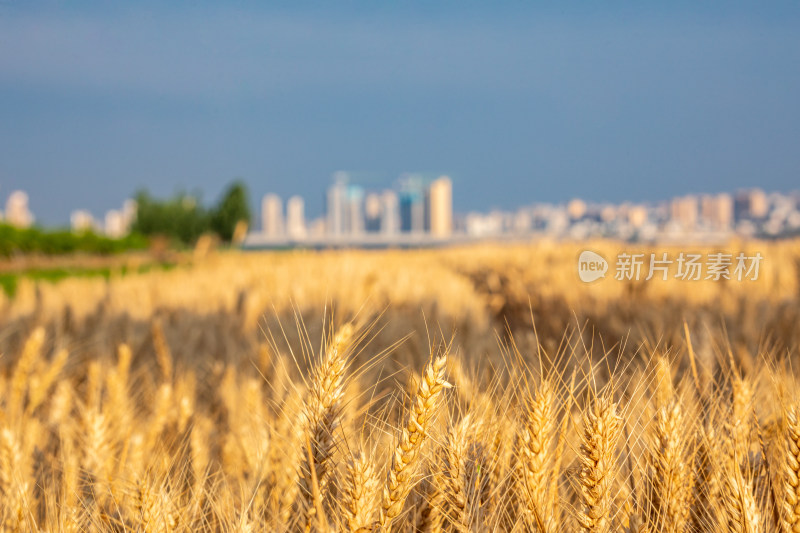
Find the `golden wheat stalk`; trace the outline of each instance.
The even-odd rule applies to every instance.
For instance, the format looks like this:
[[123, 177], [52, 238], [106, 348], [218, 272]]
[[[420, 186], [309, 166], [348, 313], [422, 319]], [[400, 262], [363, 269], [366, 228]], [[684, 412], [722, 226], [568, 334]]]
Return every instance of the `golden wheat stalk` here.
[[800, 415], [798, 405], [792, 405], [786, 412], [785, 447], [785, 457], [783, 477], [783, 512], [782, 516], [784, 531], [788, 533], [800, 531]]
[[51, 387], [55, 382], [65, 365], [67, 361], [69, 353], [66, 349], [61, 349], [56, 354], [49, 366], [41, 375], [36, 374], [32, 376], [29, 381], [28, 404], [26, 408], [26, 413], [30, 414], [43, 403]]
[[30, 466], [17, 433], [9, 428], [3, 428], [0, 432], [0, 498], [2, 498], [0, 508], [0, 518], [6, 523], [0, 524], [13, 531], [22, 524], [30, 522], [30, 512], [32, 505], [30, 473]]
[[138, 512], [138, 526], [146, 533], [171, 533], [178, 530], [179, 516], [175, 509], [175, 496], [168, 493], [165, 487], [159, 486], [145, 480], [139, 480], [135, 497], [135, 507]]
[[41, 349], [44, 343], [45, 337], [45, 329], [40, 326], [35, 328], [26, 341], [21, 354], [18, 360], [11, 377], [10, 388], [6, 402], [5, 411], [5, 417], [17, 420], [22, 415], [22, 411], [29, 382], [29, 376], [37, 360], [40, 356]]
[[[424, 489], [421, 496], [422, 500], [416, 514], [415, 519], [414, 530], [426, 533], [440, 533], [443, 529], [445, 506], [444, 490], [445, 483], [444, 476], [441, 469], [438, 465], [433, 464], [430, 472], [427, 473], [427, 478], [424, 482]], [[430, 461], [430, 463], [435, 463], [435, 461]]]
[[414, 478], [422, 445], [428, 436], [427, 432], [430, 422], [436, 411], [437, 401], [443, 389], [449, 385], [445, 379], [445, 373], [448, 354], [446, 350], [440, 355], [432, 358], [424, 372], [408, 416], [408, 420], [403, 429], [393, 454], [383, 494], [378, 523], [380, 529], [386, 531], [401, 512], [405, 502], [414, 484]]
[[151, 324], [151, 332], [156, 358], [162, 377], [164, 383], [171, 383], [173, 374], [173, 357], [169, 345], [166, 340], [161, 322], [157, 320], [153, 320]]
[[469, 427], [469, 417], [467, 416], [456, 426], [449, 431], [443, 445], [440, 449], [442, 478], [444, 491], [443, 502], [447, 521], [455, 531], [464, 531], [468, 529], [467, 514], [467, 508], [470, 488], [467, 476], [467, 431]]
[[537, 528], [543, 528], [548, 531], [553, 527], [556, 504], [551, 499], [551, 480], [554, 475], [553, 466], [555, 457], [553, 447], [556, 431], [558, 426], [555, 407], [555, 396], [552, 385], [548, 380], [543, 380], [534, 395], [528, 399], [524, 419], [519, 430], [519, 479], [521, 483], [520, 490], [528, 507], [524, 514], [528, 520], [537, 524]]
[[366, 457], [361, 453], [357, 453], [348, 462], [346, 466], [342, 492], [344, 521], [350, 533], [364, 533], [370, 530], [371, 526], [374, 522], [374, 513], [377, 505], [378, 483], [374, 466], [370, 459]]
[[[314, 371], [306, 399], [304, 413], [304, 434], [310, 450], [301, 456], [298, 505], [305, 516], [305, 529], [309, 529], [324, 517], [315, 516], [320, 508], [319, 499], [325, 499], [329, 478], [329, 462], [333, 454], [335, 441], [334, 432], [340, 427], [341, 402], [344, 392], [344, 376], [348, 360], [346, 352], [353, 335], [353, 326], [347, 323], [337, 333], [328, 347], [320, 364]], [[315, 497], [315, 482], [319, 494]]]
[[719, 437], [712, 425], [708, 425], [700, 428], [700, 433], [696, 438], [698, 444], [694, 469], [693, 500], [691, 521], [693, 530], [700, 530], [721, 527], [725, 519], [721, 499], [723, 484], [721, 468], [715, 453], [715, 444]]
[[613, 491], [613, 486], [617, 471], [616, 458], [616, 449], [622, 428], [622, 419], [617, 413], [617, 406], [607, 397], [596, 398], [585, 411], [583, 423], [584, 427], [583, 436], [580, 452], [581, 470], [580, 474], [581, 496], [583, 508], [578, 517], [581, 528], [590, 533], [606, 533], [611, 531]]
[[677, 398], [673, 397], [669, 402], [658, 410], [650, 455], [651, 468], [650, 495], [650, 505], [648, 509], [651, 515], [650, 522], [654, 530], [669, 533], [678, 533], [684, 531], [689, 518], [692, 488], [692, 460], [686, 439], [685, 419], [682, 407]]
[[729, 460], [724, 479], [725, 495], [723, 499], [728, 531], [739, 533], [758, 533], [762, 531], [761, 522], [761, 513], [754, 492], [753, 480], [746, 479], [738, 465]]
[[735, 459], [740, 466], [745, 466], [749, 460], [749, 455], [753, 430], [753, 403], [754, 391], [750, 381], [735, 375], [732, 380], [732, 390], [733, 398], [730, 427], [729, 431]]

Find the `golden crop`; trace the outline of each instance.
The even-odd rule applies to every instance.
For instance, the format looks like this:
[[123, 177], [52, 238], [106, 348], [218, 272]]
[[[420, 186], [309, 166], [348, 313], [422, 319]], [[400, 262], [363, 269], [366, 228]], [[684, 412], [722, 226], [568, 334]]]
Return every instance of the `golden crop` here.
[[[800, 342], [800, 243], [729, 243], [723, 249], [764, 255], [758, 281], [579, 281], [575, 266], [582, 246], [541, 242], [524, 246], [477, 246], [442, 250], [221, 253], [199, 256], [172, 270], [99, 279], [69, 279], [56, 284], [22, 282], [15, 298], [0, 304], [0, 531], [322, 531], [747, 532], [800, 531], [800, 393], [796, 372]], [[608, 257], [635, 248], [601, 241], [588, 247]]]

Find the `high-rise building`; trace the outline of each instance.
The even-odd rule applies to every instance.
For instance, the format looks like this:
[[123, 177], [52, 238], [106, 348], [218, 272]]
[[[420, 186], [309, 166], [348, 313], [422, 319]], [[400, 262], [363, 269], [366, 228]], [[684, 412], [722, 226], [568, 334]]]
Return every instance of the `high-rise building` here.
[[698, 200], [696, 196], [691, 195], [673, 199], [670, 205], [671, 217], [683, 230], [693, 230], [697, 224], [698, 214]]
[[75, 210], [70, 215], [70, 223], [72, 231], [78, 233], [95, 230], [97, 224], [90, 212], [83, 210]]
[[383, 208], [380, 194], [372, 192], [367, 194], [364, 201], [365, 231], [372, 233], [380, 232], [381, 227], [381, 221]]
[[317, 239], [325, 237], [327, 234], [326, 221], [324, 217], [321, 217], [310, 220], [308, 224], [308, 233], [311, 238], [315, 238]]
[[28, 202], [28, 195], [22, 191], [14, 191], [9, 196], [6, 203], [5, 218], [7, 223], [13, 226], [21, 228], [26, 228], [32, 225], [34, 221], [33, 215], [29, 209]]
[[112, 238], [121, 238], [126, 234], [128, 230], [125, 224], [123, 212], [119, 210], [110, 210], [105, 214], [104, 225], [104, 231], [106, 235]]
[[718, 230], [726, 230], [730, 228], [733, 222], [734, 203], [731, 196], [725, 193], [717, 195], [706, 195], [701, 198], [700, 207], [702, 221], [711, 229]]
[[302, 197], [298, 196], [292, 196], [287, 202], [287, 233], [290, 238], [301, 239], [306, 236], [306, 226], [304, 210], [304, 201]]
[[579, 199], [572, 199], [567, 205], [567, 211], [570, 217], [574, 220], [578, 220], [582, 218], [586, 213], [587, 209], [587, 205], [583, 200]]
[[525, 233], [531, 230], [533, 223], [533, 218], [531, 214], [528, 210], [523, 208], [524, 209], [518, 209], [514, 215], [513, 222], [513, 231], [516, 233]]
[[441, 176], [430, 184], [426, 192], [426, 228], [433, 237], [449, 237], [452, 233], [452, 181], [446, 176]]
[[738, 219], [744, 218], [755, 219], [759, 219], [766, 216], [769, 208], [767, 196], [762, 189], [751, 189], [749, 190], [739, 191], [736, 195], [734, 207], [735, 211], [735, 217]]
[[275, 238], [284, 236], [284, 225], [282, 201], [279, 196], [272, 194], [266, 194], [262, 200], [262, 231], [265, 236]]
[[333, 176], [333, 183], [328, 189], [326, 201], [326, 212], [328, 235], [335, 237], [360, 234], [365, 230], [364, 219], [364, 191], [362, 187], [349, 182], [349, 176], [344, 172], [336, 172]]
[[647, 222], [648, 218], [648, 214], [647, 210], [644, 206], [640, 205], [632, 205], [626, 210], [627, 218], [628, 223], [635, 228], [640, 228]]
[[628, 206], [624, 204], [620, 206], [610, 205], [605, 205], [601, 207], [600, 212], [600, 219], [602, 222], [609, 223], [615, 221], [618, 217], [623, 216], [627, 216], [628, 212]]
[[345, 173], [341, 172], [336, 172], [333, 177], [333, 183], [329, 188], [327, 192], [326, 203], [326, 223], [328, 235], [335, 236], [342, 236], [345, 232], [345, 203], [347, 183], [347, 177]]
[[388, 235], [392, 235], [399, 232], [400, 226], [399, 204], [398, 195], [393, 191], [387, 190], [382, 193], [381, 198], [382, 210], [381, 214], [380, 229], [381, 233]]
[[122, 211], [123, 223], [127, 234], [134, 222], [136, 218], [137, 210], [138, 206], [136, 201], [132, 199], [127, 199], [123, 202]]
[[363, 211], [364, 195], [364, 190], [358, 186], [350, 184], [346, 189], [345, 214], [345, 226], [344, 230], [346, 234], [357, 235], [364, 232], [364, 215]]
[[425, 231], [425, 190], [421, 176], [415, 175], [409, 175], [402, 177], [399, 184], [400, 188], [399, 200], [400, 214], [400, 228], [402, 232], [421, 233]]

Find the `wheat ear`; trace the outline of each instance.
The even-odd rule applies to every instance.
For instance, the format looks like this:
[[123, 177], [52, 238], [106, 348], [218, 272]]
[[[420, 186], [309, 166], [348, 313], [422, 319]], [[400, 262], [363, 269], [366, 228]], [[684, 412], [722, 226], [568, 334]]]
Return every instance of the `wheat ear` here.
[[444, 504], [446, 511], [446, 518], [455, 531], [463, 531], [467, 529], [467, 505], [469, 486], [468, 486], [466, 469], [467, 441], [465, 430], [469, 427], [468, 416], [463, 421], [449, 431], [444, 444], [440, 449], [441, 457], [441, 468], [443, 472]]
[[741, 468], [748, 463], [753, 426], [753, 400], [754, 392], [751, 383], [745, 379], [737, 376], [732, 379], [732, 386], [733, 398], [730, 429], [730, 434], [736, 461]]
[[651, 454], [652, 471], [651, 490], [651, 510], [654, 514], [651, 521], [655, 530], [667, 533], [677, 533], [684, 530], [689, 517], [692, 486], [692, 465], [684, 433], [684, 414], [679, 401], [674, 397], [669, 403], [660, 408], [657, 414]]
[[727, 519], [728, 531], [742, 533], [759, 533], [761, 529], [761, 517], [754, 493], [753, 481], [745, 478], [739, 465], [729, 458], [724, 481], [726, 492], [724, 499], [725, 514]]
[[163, 382], [168, 383], [172, 383], [173, 369], [173, 357], [169, 345], [166, 340], [161, 323], [159, 320], [153, 320], [151, 324], [151, 332], [156, 359], [162, 375]]
[[346, 466], [343, 495], [343, 508], [347, 529], [352, 533], [363, 533], [369, 531], [371, 526], [374, 522], [373, 514], [377, 503], [377, 490], [378, 484], [375, 469], [371, 461], [360, 453], [352, 457]]
[[300, 463], [299, 498], [299, 505], [305, 516], [306, 530], [310, 529], [312, 524], [317, 523], [321, 517], [315, 517], [318, 507], [314, 494], [314, 480], [319, 488], [319, 497], [324, 498], [328, 481], [329, 464], [334, 448], [334, 433], [340, 424], [341, 402], [344, 392], [343, 384], [347, 361], [346, 350], [353, 334], [353, 328], [349, 323], [341, 328], [327, 348], [320, 365], [315, 369], [309, 388], [304, 411], [304, 431], [306, 440], [310, 447], [310, 451], [302, 455]]
[[787, 533], [800, 531], [800, 417], [797, 406], [793, 406], [787, 410], [786, 419], [786, 446], [785, 451], [783, 508], [784, 512], [782, 517], [784, 529]]
[[442, 355], [434, 358], [428, 363], [417, 390], [416, 397], [410, 410], [407, 423], [403, 429], [398, 443], [394, 451], [383, 494], [378, 527], [382, 530], [388, 530], [394, 520], [401, 512], [406, 499], [414, 484], [413, 477], [422, 445], [427, 437], [427, 430], [431, 419], [435, 412], [437, 401], [443, 388], [450, 385], [445, 381], [445, 373], [447, 358], [446, 350]]
[[622, 419], [617, 413], [617, 405], [605, 396], [594, 401], [584, 414], [584, 430], [580, 454], [581, 467], [580, 478], [583, 509], [578, 516], [582, 530], [592, 533], [607, 533], [611, 527], [611, 511], [613, 495], [612, 487], [616, 473], [616, 447], [622, 430]]
[[535, 395], [528, 400], [524, 419], [521, 426], [519, 442], [519, 455], [521, 488], [527, 507], [525, 515], [531, 520], [542, 523], [547, 529], [555, 510], [555, 502], [550, 500], [550, 486], [554, 454], [552, 449], [557, 427], [553, 388], [549, 381], [543, 380]]
[[16, 532], [16, 528], [27, 521], [27, 515], [31, 501], [30, 491], [31, 487], [29, 473], [29, 467], [18, 436], [15, 432], [5, 426], [0, 432], [0, 495], [2, 503], [0, 507], [0, 525], [9, 529], [2, 529]]
[[137, 484], [137, 491], [135, 497], [135, 505], [138, 512], [138, 518], [140, 529], [146, 533], [172, 533], [178, 529], [179, 518], [174, 508], [173, 496], [169, 494], [163, 486], [157, 487], [141, 478]]
[[20, 416], [28, 387], [29, 381], [29, 376], [37, 360], [41, 354], [41, 349], [44, 343], [45, 337], [45, 331], [43, 327], [39, 326], [28, 337], [12, 374], [10, 384], [5, 410], [6, 416], [10, 418]]
[[698, 442], [694, 473], [693, 506], [691, 524], [693, 530], [700, 530], [712, 527], [719, 527], [724, 519], [724, 510], [721, 505], [721, 496], [723, 487], [722, 474], [719, 461], [715, 459], [715, 452], [712, 445], [719, 437], [710, 423], [705, 427], [701, 428]]

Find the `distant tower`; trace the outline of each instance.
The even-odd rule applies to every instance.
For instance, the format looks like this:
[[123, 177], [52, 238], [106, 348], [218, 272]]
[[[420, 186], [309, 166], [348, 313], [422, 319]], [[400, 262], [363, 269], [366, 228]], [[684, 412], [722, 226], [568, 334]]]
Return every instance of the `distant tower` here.
[[121, 238], [127, 233], [127, 229], [125, 226], [124, 214], [118, 210], [110, 210], [105, 214], [104, 229], [106, 235], [113, 238]]
[[570, 217], [574, 220], [578, 220], [582, 218], [586, 213], [587, 209], [587, 205], [583, 200], [579, 199], [572, 199], [567, 205], [567, 211]]
[[138, 206], [136, 201], [132, 199], [127, 199], [123, 202], [122, 211], [123, 222], [125, 229], [125, 233], [129, 232], [131, 227], [135, 221], [137, 212]]
[[731, 227], [733, 220], [733, 214], [734, 206], [732, 196], [723, 193], [715, 196], [706, 195], [701, 198], [701, 216], [705, 224], [712, 229], [717, 230], [726, 230]]
[[403, 177], [400, 181], [400, 195], [399, 199], [400, 215], [400, 227], [401, 231], [409, 233], [422, 233], [425, 228], [425, 193], [422, 178], [416, 174]]
[[365, 197], [364, 206], [365, 229], [367, 232], [374, 233], [379, 232], [381, 228], [382, 208], [382, 201], [381, 196], [377, 193], [370, 193]]
[[769, 208], [767, 196], [762, 189], [753, 189], [750, 193], [750, 213], [753, 218], [762, 218], [767, 215]]
[[70, 224], [73, 232], [80, 233], [88, 231], [92, 231], [95, 229], [96, 223], [91, 213], [85, 210], [74, 210], [70, 216]]
[[744, 218], [753, 219], [760, 219], [766, 216], [768, 209], [768, 203], [766, 194], [760, 189], [751, 189], [737, 192], [735, 203], [735, 217], [738, 219]]
[[360, 234], [364, 232], [364, 216], [363, 212], [364, 192], [362, 188], [354, 185], [348, 185], [346, 192], [346, 204], [345, 231], [349, 234]]
[[333, 183], [327, 191], [326, 203], [327, 207], [326, 211], [328, 234], [332, 236], [337, 236], [359, 234], [364, 231], [364, 215], [363, 211], [364, 191], [361, 187], [350, 183], [347, 173], [339, 171], [333, 175]]
[[685, 230], [692, 230], [696, 227], [698, 216], [698, 197], [691, 195], [673, 199], [670, 206], [671, 218], [675, 221]]
[[32, 225], [34, 218], [28, 207], [28, 195], [22, 191], [14, 191], [9, 196], [6, 203], [6, 208], [5, 212], [6, 222], [11, 225], [20, 228], [26, 228]]
[[321, 217], [310, 220], [308, 224], [308, 234], [313, 238], [324, 238], [327, 234], [326, 221], [324, 217]]
[[381, 233], [388, 235], [392, 235], [400, 231], [399, 202], [398, 197], [395, 191], [387, 190], [382, 193], [381, 198], [382, 210], [381, 214], [380, 229]]
[[345, 217], [345, 204], [347, 176], [345, 172], [338, 172], [334, 174], [334, 182], [328, 190], [326, 200], [326, 217], [327, 233], [332, 236], [339, 236], [344, 233]]
[[427, 229], [433, 237], [449, 237], [452, 233], [452, 181], [446, 176], [441, 176], [430, 184], [426, 192]]
[[272, 194], [268, 194], [263, 197], [262, 202], [262, 231], [265, 236], [276, 238], [284, 235], [284, 226], [282, 202], [279, 196]]
[[291, 196], [287, 202], [287, 233], [290, 238], [298, 239], [306, 237], [306, 227], [304, 211], [304, 199], [299, 196]]
[[647, 221], [648, 217], [648, 213], [646, 207], [639, 205], [632, 205], [627, 210], [627, 217], [628, 223], [635, 228], [639, 228], [643, 226]]

